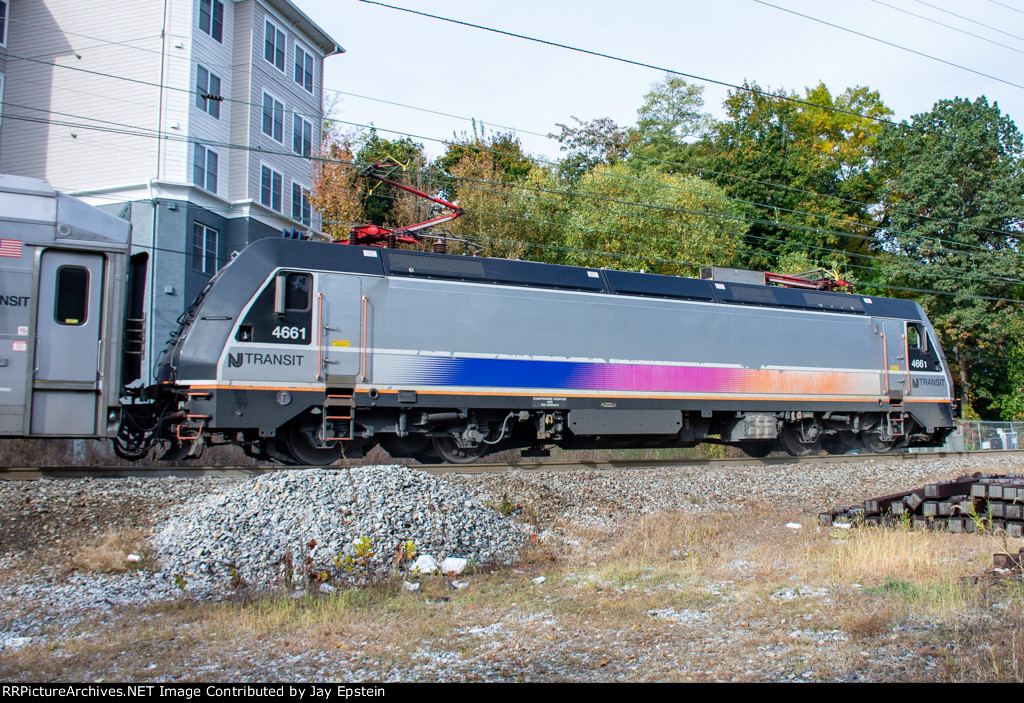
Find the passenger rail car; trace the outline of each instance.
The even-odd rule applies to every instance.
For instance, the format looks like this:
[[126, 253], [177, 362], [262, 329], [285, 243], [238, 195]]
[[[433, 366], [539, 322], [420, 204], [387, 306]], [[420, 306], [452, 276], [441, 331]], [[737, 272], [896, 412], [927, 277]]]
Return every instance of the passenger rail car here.
[[139, 367], [139, 347], [125, 343], [130, 237], [130, 223], [56, 191], [43, 180], [4, 175], [0, 177], [0, 437], [66, 437], [103, 438], [116, 436], [121, 418], [120, 394], [126, 368]]
[[304, 241], [267, 239], [254, 242], [222, 269], [181, 319], [181, 326], [158, 363], [158, 384], [137, 393], [125, 406], [117, 446], [125, 456], [143, 456], [156, 441], [171, 444], [167, 457], [195, 456], [210, 441], [240, 444], [252, 456], [319, 465], [344, 456], [357, 457], [378, 443], [394, 456], [429, 462], [469, 462], [495, 449], [518, 448], [539, 453], [552, 444], [567, 448], [691, 446], [707, 440], [734, 444], [757, 456], [779, 447], [797, 456], [821, 447], [839, 453], [860, 446], [880, 452], [903, 446], [940, 446], [953, 427], [951, 376], [930, 324], [918, 304], [902, 300], [595, 269]]

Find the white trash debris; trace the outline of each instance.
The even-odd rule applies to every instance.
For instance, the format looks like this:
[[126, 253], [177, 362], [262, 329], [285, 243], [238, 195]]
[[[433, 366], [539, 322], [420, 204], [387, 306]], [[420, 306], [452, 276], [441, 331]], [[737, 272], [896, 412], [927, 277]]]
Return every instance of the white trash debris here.
[[462, 573], [468, 565], [468, 560], [464, 558], [448, 557], [441, 562], [440, 569], [443, 574], [450, 576], [454, 576]]
[[532, 583], [536, 585], [540, 585], [546, 581], [546, 577], [544, 576], [540, 576], [533, 579], [532, 578]]
[[136, 554], [128, 554], [126, 557], [126, 561], [130, 562], [137, 563], [141, 561], [141, 557]]
[[803, 526], [799, 523], [791, 522], [786, 524], [786, 527], [793, 529], [801, 529], [802, 527]]
[[420, 583], [413, 583], [406, 580], [403, 585], [404, 590], [412, 592], [418, 591], [420, 588]]
[[437, 561], [430, 555], [419, 555], [412, 566], [413, 573], [424, 574], [429, 574], [437, 572], [439, 567]]

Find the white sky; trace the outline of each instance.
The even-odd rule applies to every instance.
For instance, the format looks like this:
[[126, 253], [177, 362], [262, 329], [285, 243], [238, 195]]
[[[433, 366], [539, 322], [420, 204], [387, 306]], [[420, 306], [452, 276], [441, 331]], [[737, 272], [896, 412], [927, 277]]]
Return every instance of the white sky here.
[[[515, 0], [386, 0], [389, 4], [592, 50], [733, 84], [752, 79], [764, 87], [798, 90], [823, 80], [834, 95], [855, 84], [877, 89], [898, 120], [930, 109], [939, 99], [988, 97], [1019, 123], [1024, 114], [1024, 89], [747, 0]], [[471, 129], [469, 121], [386, 104], [383, 100], [546, 135], [574, 115], [585, 120], [608, 116], [622, 125], [632, 124], [644, 94], [664, 73], [351, 0], [293, 0], [348, 52], [325, 61], [324, 89], [364, 95], [377, 101], [342, 94], [333, 116], [351, 122], [375, 125], [386, 138], [408, 132], [435, 156], [444, 149], [438, 141]], [[1024, 0], [997, 0], [969, 0], [807, 0], [765, 0], [770, 2], [1024, 87]], [[559, 158], [558, 142], [520, 133], [526, 152], [551, 159]], [[720, 118], [726, 88], [705, 83], [705, 110]], [[1005, 48], [891, 9], [895, 6], [1010, 47]], [[993, 30], [938, 11], [937, 6], [988, 26]]]

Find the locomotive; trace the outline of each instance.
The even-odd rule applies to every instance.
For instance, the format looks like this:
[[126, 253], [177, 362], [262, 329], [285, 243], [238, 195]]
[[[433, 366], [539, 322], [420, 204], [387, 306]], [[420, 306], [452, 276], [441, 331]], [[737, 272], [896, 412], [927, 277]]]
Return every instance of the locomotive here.
[[[132, 296], [126, 235], [42, 244], [23, 278], [39, 292], [23, 313], [25, 356], [66, 358], [69, 348], [88, 350], [92, 379], [45, 378], [46, 363], [20, 367], [23, 402], [0, 407], [0, 434], [23, 436], [90, 436], [111, 438], [120, 455], [139, 460], [160, 444], [166, 460], [196, 457], [207, 444], [234, 443], [256, 458], [320, 466], [382, 446], [392, 457], [465, 464], [499, 448], [540, 454], [553, 444], [565, 448], [683, 447], [709, 441], [732, 444], [757, 457], [778, 448], [799, 456], [820, 449], [840, 453], [863, 447], [876, 453], [909, 446], [940, 446], [954, 427], [953, 380], [931, 324], [918, 304], [905, 300], [771, 286], [728, 276], [700, 279], [292, 239], [259, 239], [221, 268], [181, 318], [179, 327], [156, 363], [152, 385], [114, 385], [127, 358], [113, 341], [123, 339]], [[73, 248], [87, 250], [104, 261], [87, 286], [105, 281], [85, 305], [105, 305], [103, 315], [66, 307], [60, 258]], [[52, 335], [85, 326], [94, 321], [93, 337], [72, 342]], [[0, 382], [11, 368], [0, 359]]]

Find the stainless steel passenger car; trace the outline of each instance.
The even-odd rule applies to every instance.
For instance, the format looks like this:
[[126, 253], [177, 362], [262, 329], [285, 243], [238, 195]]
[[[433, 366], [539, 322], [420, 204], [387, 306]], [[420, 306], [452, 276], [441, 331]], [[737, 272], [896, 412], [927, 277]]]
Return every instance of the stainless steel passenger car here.
[[54, 190], [43, 180], [4, 175], [0, 177], [0, 297], [0, 437], [113, 437], [118, 430], [122, 379], [130, 224]]
[[182, 319], [182, 326], [160, 362], [158, 385], [141, 392], [127, 409], [118, 444], [128, 456], [145, 453], [153, 442], [170, 442], [170, 456], [194, 455], [210, 440], [238, 443], [252, 455], [314, 465], [361, 454], [378, 442], [394, 455], [429, 461], [466, 462], [500, 448], [679, 446], [710, 440], [736, 444], [755, 456], [779, 447], [798, 455], [822, 447], [838, 453], [861, 445], [878, 452], [909, 445], [941, 445], [953, 426], [952, 379], [930, 323], [917, 303], [894, 299], [521, 262], [268, 238], [251, 245], [220, 271]]

